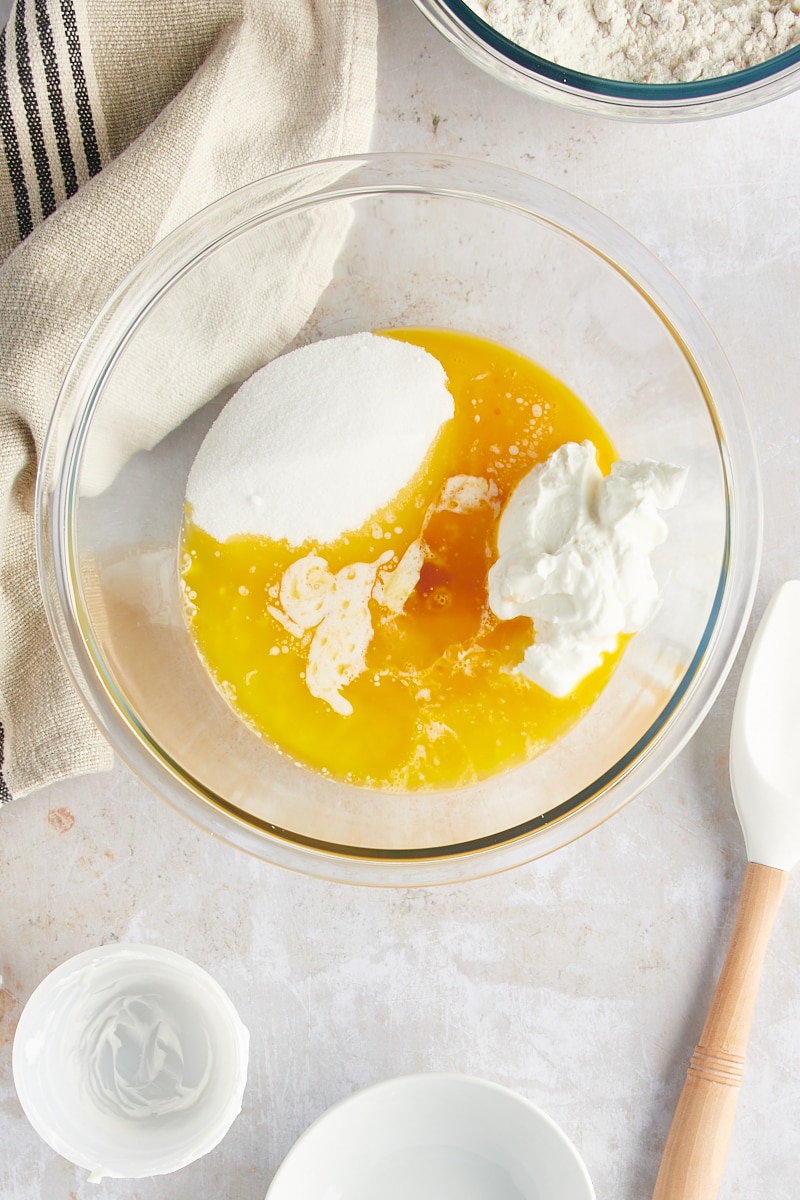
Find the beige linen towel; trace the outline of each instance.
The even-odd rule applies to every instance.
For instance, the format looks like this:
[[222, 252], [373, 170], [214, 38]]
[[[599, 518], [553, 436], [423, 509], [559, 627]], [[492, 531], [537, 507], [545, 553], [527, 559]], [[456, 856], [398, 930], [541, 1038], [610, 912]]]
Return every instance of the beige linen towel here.
[[191, 214], [236, 187], [289, 165], [367, 149], [374, 109], [376, 23], [374, 0], [27, 0], [17, 0], [0, 41], [0, 713], [4, 734], [0, 799], [19, 796], [54, 779], [109, 767], [112, 754], [78, 699], [59, 660], [45, 618], [36, 572], [33, 503], [37, 459], [62, 377], [93, 316], [124, 275], [155, 242]]

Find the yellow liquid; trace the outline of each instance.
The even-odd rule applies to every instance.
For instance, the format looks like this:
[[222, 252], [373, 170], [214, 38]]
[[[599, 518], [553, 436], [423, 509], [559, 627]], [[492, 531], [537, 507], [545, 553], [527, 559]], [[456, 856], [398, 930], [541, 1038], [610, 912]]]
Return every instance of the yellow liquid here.
[[240, 717], [282, 752], [314, 770], [353, 784], [388, 790], [426, 790], [469, 784], [534, 757], [571, 727], [598, 698], [621, 654], [621, 646], [567, 698], [554, 698], [514, 670], [534, 636], [529, 618], [499, 622], [488, 609], [486, 576], [496, 556], [496, 516], [485, 506], [466, 513], [434, 512], [424, 528], [426, 556], [417, 586], [398, 616], [370, 601], [374, 635], [367, 652], [367, 669], [342, 690], [354, 711], [345, 717], [309, 692], [303, 679], [312, 630], [298, 639], [267, 611], [276, 603], [281, 576], [291, 563], [312, 552], [326, 559], [332, 573], [353, 562], [373, 562], [388, 549], [399, 558], [421, 531], [424, 518], [446, 480], [455, 475], [476, 475], [495, 483], [502, 505], [522, 476], [566, 441], [593, 441], [604, 474], [617, 456], [602, 428], [574, 394], [537, 365], [505, 348], [463, 333], [413, 328], [385, 334], [422, 346], [442, 363], [455, 404], [455, 416], [443, 428], [420, 473], [390, 506], [332, 544], [307, 543], [300, 547], [253, 537], [237, 537], [220, 544], [186, 519], [182, 544], [187, 620], [206, 668]]

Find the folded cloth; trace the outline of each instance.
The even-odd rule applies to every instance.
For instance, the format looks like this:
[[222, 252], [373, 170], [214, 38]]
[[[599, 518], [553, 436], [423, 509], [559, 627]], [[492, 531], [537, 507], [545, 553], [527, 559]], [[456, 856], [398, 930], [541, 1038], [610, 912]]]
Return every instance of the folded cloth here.
[[0, 800], [19, 796], [55, 779], [110, 767], [112, 754], [79, 700], [60, 661], [46, 622], [36, 571], [33, 500], [37, 460], [61, 380], [94, 315], [127, 272], [153, 244], [188, 216], [236, 187], [293, 164], [366, 150], [375, 109], [376, 0], [97, 0], [17, 0], [0, 41], [0, 722]]

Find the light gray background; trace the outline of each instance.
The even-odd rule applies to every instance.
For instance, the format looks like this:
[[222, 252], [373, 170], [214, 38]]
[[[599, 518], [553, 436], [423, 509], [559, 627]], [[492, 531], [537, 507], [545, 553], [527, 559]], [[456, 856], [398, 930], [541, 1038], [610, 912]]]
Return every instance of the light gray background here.
[[[687, 1061], [698, 1036], [729, 932], [745, 858], [727, 782], [727, 745], [737, 666], [712, 714], [680, 758], [624, 812], [565, 851], [504, 875], [460, 886], [412, 891], [355, 889], [299, 878], [214, 843], [149, 794], [121, 765], [111, 775], [66, 782], [11, 805], [0, 816], [0, 969], [0, 1199], [262, 1200], [273, 1173], [299, 1133], [330, 1104], [363, 1085], [405, 1072], [440, 1070], [474, 1073], [516, 1088], [551, 1114], [581, 1149], [601, 1200], [642, 1200], [649, 1195]], [[628, 228], [666, 262], [704, 311], [732, 360], [749, 404], [763, 472], [766, 508], [765, 556], [753, 621], [779, 582], [798, 573], [799, 412], [797, 403], [800, 254], [800, 95], [743, 115], [690, 125], [644, 127], [573, 115], [507, 90], [461, 59], [406, 0], [380, 0], [379, 106], [373, 148], [437, 150], [494, 159], [568, 188]], [[21, 1005], [48, 970], [79, 950], [116, 939], [152, 941], [186, 953], [214, 974], [231, 995], [252, 1035], [251, 1071], [242, 1114], [218, 1150], [176, 1175], [142, 1182], [106, 1181], [98, 1188], [41, 1142], [21, 1113], [10, 1076], [11, 1042]], [[797, 1200], [800, 1106], [800, 885], [792, 879], [771, 943], [722, 1195], [734, 1200]]]

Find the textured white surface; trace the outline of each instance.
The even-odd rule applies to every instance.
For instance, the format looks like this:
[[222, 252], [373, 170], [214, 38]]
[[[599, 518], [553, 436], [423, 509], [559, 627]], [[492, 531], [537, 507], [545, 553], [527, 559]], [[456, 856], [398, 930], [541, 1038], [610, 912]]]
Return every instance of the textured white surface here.
[[[23, 1117], [11, 1083], [11, 1041], [22, 1004], [47, 971], [81, 949], [118, 939], [154, 942], [190, 955], [225, 987], [251, 1032], [251, 1068], [242, 1114], [216, 1151], [172, 1177], [102, 1184], [103, 1200], [262, 1200], [273, 1173], [299, 1133], [330, 1104], [366, 1084], [403, 1072], [442, 1070], [479, 1075], [516, 1088], [551, 1115], [582, 1151], [600, 1200], [643, 1200], [650, 1195], [671, 1115], [721, 962], [744, 867], [744, 849], [727, 782], [727, 745], [737, 668], [695, 739], [657, 783], [614, 819], [557, 855], [499, 877], [438, 889], [378, 891], [321, 883], [257, 863], [202, 834], [152, 796], [121, 766], [111, 775], [67, 782], [13, 804], [0, 814], [0, 1200], [95, 1200], [102, 1193], [40, 1140]], [[699, 124], [642, 128], [563, 112], [506, 89], [460, 58], [406, 0], [380, 0], [380, 107], [373, 148], [434, 149], [493, 159], [563, 185], [627, 227], [667, 263], [704, 311], [733, 362], [749, 404], [763, 472], [766, 510], [765, 555], [751, 632], [775, 586], [797, 572], [800, 559], [800, 409], [796, 403], [798, 286], [800, 262], [800, 94], [740, 116]], [[791, 880], [769, 949], [722, 1195], [729, 1200], [797, 1200], [800, 1113], [800, 880]]]

